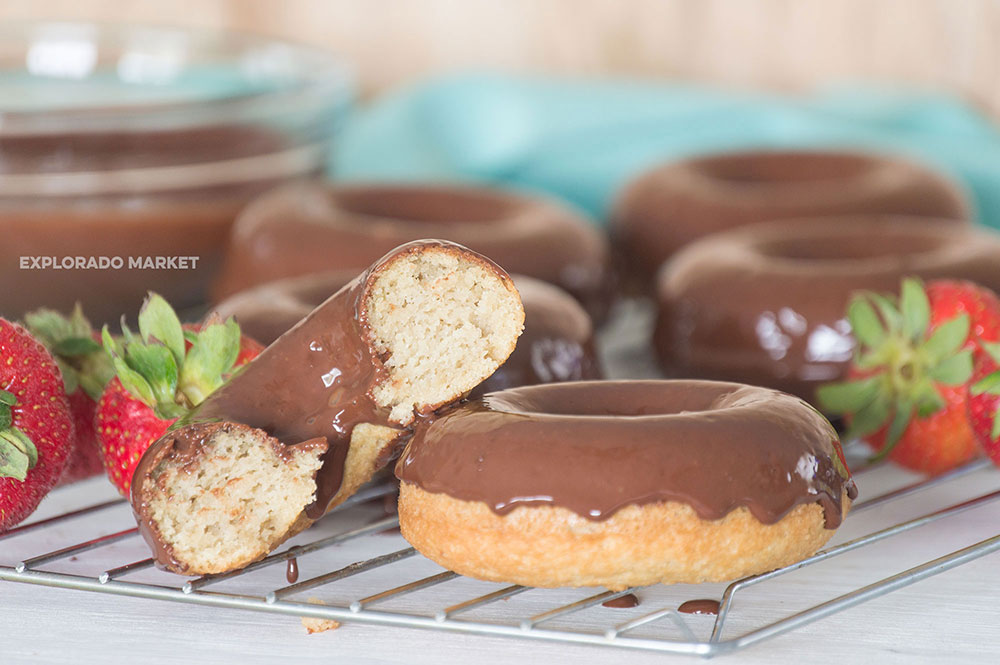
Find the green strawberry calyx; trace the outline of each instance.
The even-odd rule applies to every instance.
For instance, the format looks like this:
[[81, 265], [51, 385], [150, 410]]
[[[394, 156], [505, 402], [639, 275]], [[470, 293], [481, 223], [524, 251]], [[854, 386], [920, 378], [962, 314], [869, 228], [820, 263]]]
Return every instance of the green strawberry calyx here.
[[38, 463], [38, 452], [33, 442], [13, 424], [13, 407], [17, 405], [17, 399], [14, 394], [6, 390], [0, 389], [0, 478], [7, 477], [23, 482], [26, 478], [27, 472]]
[[921, 280], [910, 278], [903, 280], [898, 302], [892, 295], [869, 292], [858, 293], [849, 301], [847, 317], [857, 342], [853, 366], [861, 376], [855, 379], [822, 385], [817, 393], [821, 406], [829, 413], [847, 416], [850, 423], [846, 438], [858, 438], [872, 434], [888, 424], [886, 444], [872, 460], [884, 458], [899, 441], [914, 417], [926, 418], [944, 408], [945, 404], [937, 386], [961, 386], [969, 381], [973, 372], [972, 349], [964, 348], [969, 338], [971, 322], [969, 314], [963, 313], [945, 321], [930, 330], [930, 304]]
[[[986, 394], [1000, 396], [1000, 370], [996, 370], [980, 379], [970, 386], [969, 390], [972, 395], [979, 395]], [[1000, 366], [1000, 342], [988, 342], [980, 340], [978, 345], [991, 359], [996, 365]], [[990, 435], [991, 439], [1000, 438], [1000, 405], [994, 412]]]
[[150, 292], [142, 306], [138, 317], [139, 333], [135, 333], [122, 321], [122, 339], [114, 339], [106, 325], [102, 331], [102, 340], [115, 372], [125, 389], [134, 397], [152, 408], [158, 417], [165, 419], [178, 418], [197, 405], [224, 383], [232, 371], [240, 351], [241, 337], [239, 326], [232, 317], [224, 321], [217, 317], [209, 318], [198, 332], [185, 330], [174, 310], [161, 295]]
[[107, 383], [114, 375], [114, 370], [108, 356], [103, 351], [101, 344], [96, 341], [90, 321], [84, 315], [81, 306], [78, 302], [68, 317], [55, 310], [39, 309], [25, 315], [25, 328], [51, 352], [61, 372], [66, 394], [72, 394], [79, 387], [94, 401], [99, 399]]

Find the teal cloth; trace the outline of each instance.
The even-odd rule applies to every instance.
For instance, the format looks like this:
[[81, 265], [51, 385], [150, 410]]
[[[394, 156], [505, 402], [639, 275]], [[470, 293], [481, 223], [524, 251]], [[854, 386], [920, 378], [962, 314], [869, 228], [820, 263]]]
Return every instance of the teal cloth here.
[[837, 87], [797, 96], [724, 91], [700, 86], [643, 82], [466, 74], [431, 80], [390, 93], [356, 114], [346, 127], [334, 159], [333, 176], [342, 180], [463, 181], [496, 184], [557, 195], [581, 207], [597, 220], [604, 220], [618, 190], [628, 180], [654, 164], [694, 154], [751, 148], [858, 148], [873, 152], [908, 156], [961, 180], [973, 198], [980, 221], [1000, 229], [1000, 131], [982, 114], [954, 98], [937, 94], [863, 87]]

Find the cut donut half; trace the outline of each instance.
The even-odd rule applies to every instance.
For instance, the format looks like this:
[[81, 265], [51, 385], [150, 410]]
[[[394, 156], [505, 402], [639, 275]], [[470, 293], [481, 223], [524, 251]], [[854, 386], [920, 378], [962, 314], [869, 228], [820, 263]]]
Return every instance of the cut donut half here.
[[[510, 276], [489, 260], [456, 244], [423, 240], [394, 250], [278, 340], [180, 424], [152, 445], [142, 459], [133, 480], [132, 502], [141, 530], [161, 567], [185, 574], [218, 573], [242, 567], [262, 557], [354, 493], [391, 459], [416, 415], [458, 400], [492, 374], [513, 351], [525, 314]], [[344, 366], [363, 379], [338, 383], [327, 368]], [[354, 339], [331, 343], [330, 327], [350, 331]]]

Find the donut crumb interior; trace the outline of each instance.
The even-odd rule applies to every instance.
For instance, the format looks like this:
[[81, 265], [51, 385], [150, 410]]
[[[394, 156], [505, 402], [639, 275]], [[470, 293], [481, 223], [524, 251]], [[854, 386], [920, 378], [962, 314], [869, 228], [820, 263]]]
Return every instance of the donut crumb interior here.
[[267, 435], [260, 430], [220, 428], [208, 437], [195, 465], [173, 456], [166, 457], [155, 467], [148, 482], [155, 483], [162, 490], [149, 493], [148, 511], [166, 543], [171, 543], [174, 558], [185, 563], [189, 569], [205, 573], [221, 572], [231, 568], [230, 562], [248, 562], [266, 554], [267, 550], [260, 551], [261, 545], [273, 543], [285, 535], [296, 521], [303, 507], [314, 500], [316, 488], [314, 478], [325, 446], [289, 447], [287, 461], [275, 452]]
[[390, 419], [403, 424], [412, 420], [414, 410], [427, 406], [436, 406], [466, 392], [490, 376], [511, 352], [523, 326], [523, 310], [515, 287], [503, 288], [495, 269], [448, 247], [431, 247], [401, 257], [388, 265], [376, 276], [368, 296], [367, 311], [375, 350], [383, 359], [390, 378], [374, 388], [373, 395], [379, 406], [391, 408]]

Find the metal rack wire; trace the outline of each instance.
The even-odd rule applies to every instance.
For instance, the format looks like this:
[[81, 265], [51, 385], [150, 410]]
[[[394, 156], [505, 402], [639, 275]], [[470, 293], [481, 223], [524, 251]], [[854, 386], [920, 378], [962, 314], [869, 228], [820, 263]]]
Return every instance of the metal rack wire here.
[[[467, 616], [527, 591], [548, 592], [512, 585], [469, 597], [456, 595], [454, 602], [416, 612], [385, 609], [382, 603], [462, 578], [449, 570], [419, 577], [385, 589], [374, 589], [345, 603], [320, 605], [292, 598], [307, 590], [334, 585], [366, 572], [424, 559], [409, 547], [362, 559], [301, 581], [252, 593], [214, 591], [210, 587], [339, 545], [349, 546], [360, 538], [397, 526], [397, 517], [381, 517], [284, 549], [240, 571], [192, 579], [176, 584], [153, 584], [122, 579], [154, 566], [148, 557], [83, 576], [50, 569], [52, 565], [88, 551], [106, 547], [138, 535], [135, 527], [118, 530], [0, 567], [0, 580], [235, 609], [353, 622], [634, 649], [709, 657], [734, 652], [1000, 550], [999, 534], [782, 617], [730, 636], [726, 634], [735, 599], [749, 588], [770, 583], [783, 576], [949, 518], [1000, 499], [1000, 477], [987, 461], [977, 461], [938, 477], [920, 480], [854, 504], [852, 516], [954, 482], [976, 473], [988, 473], [997, 489], [861, 535], [785, 568], [733, 582], [725, 589], [710, 634], [701, 638], [673, 604], [595, 630], [559, 627], [560, 620], [636, 590], [586, 592], [588, 596], [523, 616], [509, 610], [499, 619], [471, 619]], [[30, 537], [70, 521], [85, 518], [124, 503], [113, 499], [0, 533], [0, 540]], [[396, 489], [388, 482], [364, 489], [334, 513], [356, 510], [360, 504], [388, 495]], [[652, 636], [638, 633], [654, 625], [664, 629]], [[855, 474], [867, 474], [872, 468], [861, 468]]]

